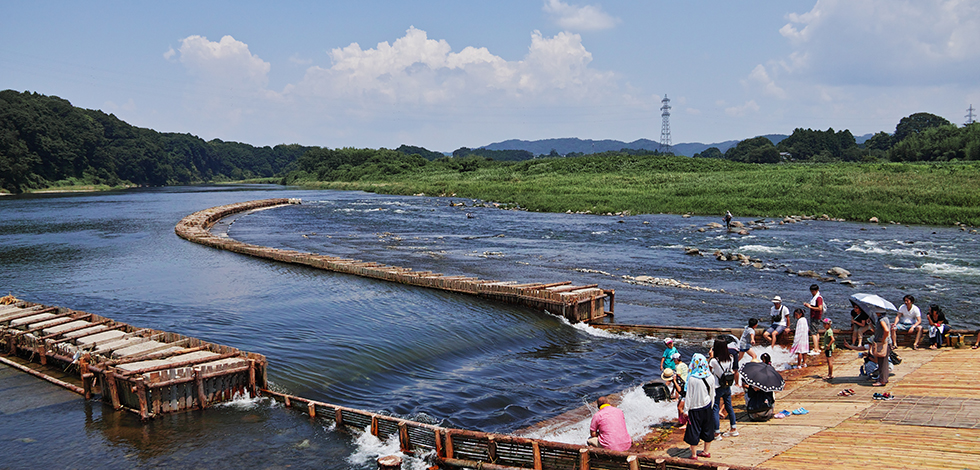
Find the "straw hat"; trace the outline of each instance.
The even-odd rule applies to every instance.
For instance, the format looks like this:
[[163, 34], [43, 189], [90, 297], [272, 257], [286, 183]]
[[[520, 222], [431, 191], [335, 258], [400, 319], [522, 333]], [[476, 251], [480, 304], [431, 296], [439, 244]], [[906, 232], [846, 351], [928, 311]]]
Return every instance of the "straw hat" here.
[[661, 379], [667, 382], [671, 381], [675, 375], [674, 370], [670, 368], [665, 368], [667, 369], [664, 369], [661, 375]]

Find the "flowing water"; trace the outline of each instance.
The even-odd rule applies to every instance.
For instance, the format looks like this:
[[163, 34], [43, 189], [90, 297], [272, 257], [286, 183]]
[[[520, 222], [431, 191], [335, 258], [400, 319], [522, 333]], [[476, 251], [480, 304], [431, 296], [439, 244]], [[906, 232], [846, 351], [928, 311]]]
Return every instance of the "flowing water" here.
[[[24, 299], [88, 311], [142, 327], [171, 331], [267, 355], [271, 386], [304, 397], [443, 425], [492, 432], [511, 432], [571, 410], [603, 394], [624, 391], [632, 434], [639, 436], [653, 423], [672, 414], [671, 406], [653, 404], [635, 387], [659, 373], [660, 339], [611, 334], [539, 312], [471, 297], [277, 263], [199, 246], [175, 237], [173, 227], [182, 217], [207, 207], [269, 197], [300, 197], [304, 204], [237, 215], [215, 228], [245, 242], [346, 257], [444, 273], [523, 282], [570, 281], [616, 289], [615, 322], [669, 325], [742, 327], [749, 316], [766, 317], [771, 296], [780, 295], [791, 309], [809, 300], [810, 279], [791, 273], [808, 270], [824, 273], [834, 265], [850, 270], [855, 286], [818, 281], [836, 325], [846, 327], [849, 294], [873, 292], [897, 303], [906, 292], [915, 295], [920, 306], [941, 303], [955, 328], [976, 327], [980, 261], [979, 236], [956, 228], [811, 221], [785, 225], [767, 218], [765, 226], [742, 237], [720, 229], [696, 230], [719, 218], [652, 215], [625, 217], [532, 213], [483, 207], [462, 198], [408, 197], [248, 185], [159, 188], [95, 194], [55, 194], [0, 198], [0, 289]], [[0, 453], [10, 467], [134, 468], [165, 466], [187, 468], [265, 467], [372, 468], [377, 455], [397, 452], [397, 446], [336, 432], [328, 422], [314, 421], [265, 400], [245, 400], [206, 411], [169, 416], [142, 425], [133, 415], [78, 399], [0, 413]], [[684, 253], [684, 247], [743, 253], [762, 260], [761, 269]], [[582, 422], [537, 436], [565, 442], [583, 442], [587, 434]], [[679, 280], [697, 289], [640, 285], [626, 281], [642, 275]], [[0, 399], [31, 397], [32, 387], [0, 390]], [[686, 359], [702, 345], [681, 344]]]

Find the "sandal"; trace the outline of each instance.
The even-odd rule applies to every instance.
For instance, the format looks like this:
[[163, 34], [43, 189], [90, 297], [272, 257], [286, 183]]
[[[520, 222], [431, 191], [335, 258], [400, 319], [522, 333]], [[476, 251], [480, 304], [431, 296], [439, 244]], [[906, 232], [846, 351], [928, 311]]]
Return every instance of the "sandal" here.
[[711, 457], [710, 453], [702, 451], [697, 451], [697, 457], [710, 458], [712, 458]]
[[882, 387], [886, 385], [887, 384], [879, 383], [881, 382], [876, 382], [871, 385], [873, 387]]

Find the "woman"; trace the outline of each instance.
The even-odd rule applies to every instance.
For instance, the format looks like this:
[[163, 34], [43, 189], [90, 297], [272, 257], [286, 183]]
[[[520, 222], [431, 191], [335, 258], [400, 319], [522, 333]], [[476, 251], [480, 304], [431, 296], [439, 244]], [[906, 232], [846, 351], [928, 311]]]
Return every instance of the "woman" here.
[[889, 380], [890, 370], [889, 355], [890, 349], [890, 324], [885, 311], [881, 310], [876, 313], [877, 317], [874, 327], [874, 331], [873, 342], [870, 346], [870, 351], [872, 358], [876, 360], [878, 368], [878, 380], [871, 386], [878, 387], [886, 386]]
[[[709, 366], [716, 383], [716, 390], [713, 409], [715, 435], [717, 439], [722, 436], [729, 437], [739, 436], [736, 426], [736, 419], [731, 399], [731, 383], [727, 379], [733, 379], [736, 372], [735, 362], [725, 340], [716, 339], [713, 344]], [[730, 422], [730, 430], [724, 433], [720, 433], [720, 413], [722, 402]]]
[[796, 308], [794, 311], [794, 316], [796, 319], [796, 327], [793, 345], [789, 353], [797, 355], [797, 368], [807, 367], [806, 360], [809, 350], [809, 343], [810, 339], [809, 324], [802, 309]]
[[[684, 437], [684, 441], [690, 446], [691, 454], [690, 458], [696, 460], [700, 457], [710, 458], [710, 448], [711, 442], [714, 438], [714, 421], [712, 404], [715, 398], [715, 386], [710, 374], [707, 360], [704, 355], [698, 353], [693, 355], [690, 367], [690, 371], [686, 385], [685, 411], [688, 417], [688, 422]], [[701, 440], [705, 441], [703, 451], [697, 451], [697, 445]]]
[[863, 342], [863, 335], [872, 329], [871, 324], [871, 319], [856, 303], [852, 302], [851, 321], [852, 335], [851, 342], [855, 347], [860, 348]]
[[933, 303], [930, 307], [927, 317], [930, 325], [929, 334], [930, 344], [929, 348], [932, 349], [942, 346], [944, 334], [948, 332], [949, 328], [946, 318], [939, 305]]

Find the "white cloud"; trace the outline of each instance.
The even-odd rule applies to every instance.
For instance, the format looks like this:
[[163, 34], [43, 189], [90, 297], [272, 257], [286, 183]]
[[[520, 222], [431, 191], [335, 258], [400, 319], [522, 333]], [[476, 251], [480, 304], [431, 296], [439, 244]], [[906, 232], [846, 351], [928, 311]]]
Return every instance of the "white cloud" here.
[[467, 47], [456, 53], [445, 40], [428, 39], [426, 32], [413, 27], [393, 43], [383, 42], [370, 49], [363, 49], [356, 43], [329, 52], [333, 64], [330, 68], [310, 67], [302, 81], [288, 90], [291, 94], [316, 96], [321, 98], [371, 100], [383, 103], [397, 103], [427, 105], [449, 105], [487, 103], [487, 98], [494, 97], [496, 105], [569, 100], [574, 103], [596, 100], [608, 95], [614, 79], [613, 74], [596, 71], [588, 67], [593, 57], [582, 45], [580, 35], [562, 32], [548, 39], [535, 30], [527, 55], [521, 61], [508, 61], [491, 53], [485, 48]]
[[168, 60], [172, 59], [176, 54], [176, 51], [171, 47], [167, 49], [169, 50], [163, 54], [163, 57]]
[[974, 84], [980, 69], [980, 2], [959, 0], [936, 0], [926, 1], [904, 0], [818, 0], [812, 9], [806, 13], [788, 15], [789, 22], [779, 30], [797, 50], [782, 63], [785, 70], [804, 76], [811, 76], [831, 84], [911, 85]]
[[271, 65], [250, 52], [248, 45], [227, 35], [217, 42], [209, 41], [206, 37], [195, 35], [182, 39], [179, 51], [180, 55], [179, 60], [187, 68], [190, 73], [206, 81], [229, 87], [249, 89], [257, 89], [266, 87]]
[[759, 111], [760, 107], [754, 100], [750, 100], [739, 106], [727, 107], [724, 112], [730, 116], [736, 117], [740, 117], [744, 116], [749, 113], [753, 113]]
[[596, 31], [614, 28], [621, 20], [604, 12], [600, 6], [587, 5], [583, 6], [573, 6], [559, 0], [545, 0], [543, 10], [551, 15], [556, 24], [569, 31]]
[[750, 73], [747, 79], [742, 81], [744, 85], [751, 86], [759, 86], [765, 94], [773, 96], [782, 99], [786, 98], [787, 94], [783, 89], [776, 85], [774, 81], [767, 72], [765, 67], [761, 64], [758, 64]]

